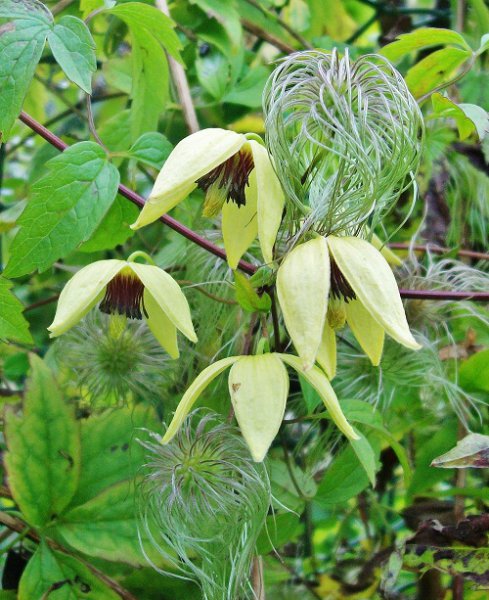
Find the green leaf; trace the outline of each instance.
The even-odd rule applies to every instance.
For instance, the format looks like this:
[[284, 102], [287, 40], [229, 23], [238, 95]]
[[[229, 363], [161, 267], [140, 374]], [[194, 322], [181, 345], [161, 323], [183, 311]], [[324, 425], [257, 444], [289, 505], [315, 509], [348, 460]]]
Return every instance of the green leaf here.
[[[126, 480], [105, 490], [97, 496], [84, 504], [74, 508], [64, 515], [62, 521], [57, 521], [55, 531], [65, 542], [78, 551], [88, 555], [112, 561], [128, 563], [134, 566], [145, 566], [147, 563], [139, 544], [136, 508], [133, 486]], [[145, 544], [145, 548], [151, 553], [150, 544]], [[158, 562], [158, 558], [155, 551], [154, 559]]]
[[115, 411], [111, 410], [98, 415], [93, 415], [81, 423], [81, 437], [82, 449], [80, 483], [71, 505], [75, 506], [83, 504], [92, 499], [107, 488], [123, 481], [133, 479], [145, 458], [146, 452], [143, 446], [136, 441], [138, 428], [157, 429], [158, 421], [153, 410], [142, 405], [138, 405], [132, 409], [122, 408]]
[[369, 480], [364, 468], [360, 463], [350, 443], [345, 449], [343, 449], [328, 468], [321, 482], [318, 487], [315, 502], [319, 505], [323, 507], [345, 502], [365, 489], [369, 484]]
[[211, 18], [215, 19], [223, 26], [233, 46], [237, 48], [241, 45], [242, 35], [242, 31], [239, 12], [237, 10], [233, 1], [227, 0], [190, 0], [192, 4], [196, 5], [202, 10]]
[[159, 116], [168, 100], [168, 90], [169, 76], [168, 63], [164, 52], [156, 39], [148, 35], [146, 31], [134, 28], [132, 32], [133, 48], [133, 75], [131, 96], [133, 100], [131, 111], [131, 139], [135, 140], [144, 132], [157, 130]]
[[0, 304], [1, 308], [0, 317], [0, 340], [10, 340], [21, 343], [32, 344], [33, 340], [29, 331], [29, 324], [23, 315], [24, 308], [22, 304], [10, 290], [12, 283], [0, 275]]
[[5, 271], [6, 275], [16, 277], [30, 272], [36, 268], [40, 271], [44, 271], [58, 259], [64, 257], [93, 234], [114, 201], [119, 183], [119, 174], [117, 169], [109, 163], [103, 150], [94, 142], [82, 142], [69, 147], [65, 152], [46, 163], [50, 172], [37, 181], [32, 188], [31, 199], [18, 221], [20, 228], [10, 248], [11, 256]]
[[10, 488], [13, 496], [27, 522], [36, 527], [42, 527], [57, 518], [69, 504], [77, 489], [80, 464], [80, 440], [78, 424], [75, 420], [73, 406], [66, 404], [58, 388], [51, 372], [41, 359], [34, 355], [31, 358], [32, 373], [27, 383], [22, 417], [18, 417], [10, 411], [6, 416], [6, 435], [8, 451], [5, 458]]
[[474, 131], [478, 136], [481, 141], [489, 131], [489, 114], [482, 108], [473, 104], [457, 104], [448, 98], [439, 93], [432, 94], [432, 102], [434, 113], [437, 117], [445, 117], [454, 119], [458, 128], [460, 139], [463, 140], [470, 136]]
[[174, 147], [165, 136], [157, 132], [149, 132], [142, 135], [131, 147], [127, 153], [128, 156], [152, 167], [159, 170], [168, 157]]
[[359, 439], [355, 440], [349, 440], [360, 463], [364, 469], [372, 486], [375, 486], [375, 476], [377, 469], [376, 453], [365, 436], [358, 429], [354, 428], [355, 432], [359, 435]]
[[489, 468], [489, 436], [478, 434], [470, 434], [458, 441], [456, 446], [441, 456], [434, 458], [431, 464], [435, 467], [452, 468], [465, 468], [469, 467], [478, 468]]
[[133, 101], [131, 109], [131, 132], [133, 142], [143, 133], [157, 129], [158, 119], [165, 105], [167, 99], [169, 78], [167, 61], [165, 51], [181, 62], [180, 52], [181, 44], [174, 30], [174, 22], [159, 10], [152, 6], [137, 2], [129, 2], [117, 6], [107, 11], [124, 21], [130, 29], [132, 40], [132, 83], [131, 94]]
[[435, 433], [426, 431], [426, 429], [415, 431], [416, 435], [416, 464], [411, 483], [408, 489], [408, 495], [411, 496], [417, 495], [431, 488], [440, 481], [446, 478], [446, 474], [441, 470], [434, 469], [431, 465], [433, 459], [453, 447], [457, 438], [457, 422], [453, 419], [445, 419], [443, 423], [443, 427], [439, 428]]
[[[278, 460], [270, 460], [269, 465], [270, 479], [273, 498], [277, 501], [276, 508], [281, 509], [285, 507], [292, 511], [301, 511], [304, 505], [305, 498], [313, 498], [316, 493], [317, 486], [311, 474], [304, 471], [296, 465], [291, 465], [292, 477], [287, 465], [283, 462]], [[300, 495], [297, 486], [300, 490]]]
[[80, 246], [79, 250], [83, 252], [97, 252], [103, 250], [109, 250], [113, 249], [117, 246], [123, 244], [129, 239], [133, 237], [135, 233], [129, 226], [135, 221], [138, 215], [139, 211], [137, 207], [122, 196], [118, 195], [106, 215], [89, 240]]
[[198, 79], [203, 88], [216, 100], [221, 100], [226, 92], [230, 81], [230, 67], [229, 62], [226, 56], [216, 49], [214, 49], [205, 56], [198, 56], [195, 63]]
[[480, 46], [477, 52], [478, 56], [479, 55], [483, 53], [489, 49], [489, 33], [487, 34], [486, 34], [481, 37]]
[[249, 312], [258, 312], [256, 311], [267, 312], [271, 310], [271, 298], [266, 292], [261, 295], [258, 295], [249, 279], [244, 275], [238, 271], [234, 271], [235, 287], [235, 295], [237, 301], [243, 309]]
[[267, 517], [266, 522], [257, 540], [257, 554], [262, 555], [268, 554], [274, 550], [280, 549], [284, 544], [293, 542], [303, 529], [303, 525], [301, 524], [299, 515], [291, 512], [271, 515]]
[[468, 391], [477, 391], [477, 390], [489, 392], [489, 348], [473, 355], [462, 364], [459, 374], [461, 386]]
[[408, 71], [405, 78], [406, 84], [415, 98], [419, 98], [427, 94], [441, 85], [446, 83], [450, 80], [450, 76], [463, 64], [467, 62], [473, 54], [469, 51], [451, 47], [447, 47], [440, 50], [435, 51], [419, 62]]
[[395, 41], [383, 47], [378, 53], [388, 58], [391, 61], [396, 62], [405, 55], [413, 51], [440, 45], [453, 44], [469, 51], [471, 50], [464, 38], [458, 33], [449, 29], [435, 28], [421, 28], [409, 33], [400, 35]]
[[74, 557], [51, 550], [43, 540], [29, 562], [21, 577], [18, 594], [18, 600], [43, 600], [47, 598], [54, 600], [81, 600], [85, 598], [89, 600], [120, 600], [120, 596], [104, 584], [84, 565]]
[[471, 120], [475, 127], [478, 135], [479, 139], [482, 140], [488, 135], [489, 131], [489, 116], [488, 112], [481, 107], [477, 105], [465, 103], [458, 104], [458, 106], [463, 112], [467, 118]]
[[42, 53], [47, 36], [52, 26], [52, 15], [44, 5], [36, 0], [3, 0], [0, 7], [0, 18], [14, 19], [0, 25], [0, 140], [6, 141], [12, 126], [21, 110], [29, 86]]
[[476, 24], [478, 27], [478, 31], [489, 32], [489, 8], [485, 0], [468, 0], [472, 10], [475, 17]]
[[407, 544], [403, 561], [405, 566], [411, 569], [424, 571], [430, 569], [434, 569], [453, 576], [458, 575], [462, 576], [464, 580], [475, 583], [479, 587], [487, 590], [489, 569], [489, 547], [476, 548], [469, 546], [448, 546], [420, 544]]
[[181, 63], [180, 51], [182, 47], [180, 40], [174, 30], [175, 25], [171, 18], [162, 13], [159, 9], [140, 2], [128, 2], [116, 6], [107, 11], [107, 13], [114, 15], [122, 20], [133, 30], [145, 31], [147, 35], [154, 37], [157, 42], [172, 56]]
[[231, 91], [224, 96], [223, 101], [229, 103], [255, 108], [261, 107], [263, 90], [266, 82], [270, 73], [268, 69], [262, 66], [258, 66], [249, 69], [245, 76], [235, 85]]
[[87, 93], [91, 95], [91, 78], [97, 67], [96, 63], [95, 44], [88, 28], [83, 21], [73, 16], [63, 16], [48, 35], [48, 40], [54, 57], [68, 78]]

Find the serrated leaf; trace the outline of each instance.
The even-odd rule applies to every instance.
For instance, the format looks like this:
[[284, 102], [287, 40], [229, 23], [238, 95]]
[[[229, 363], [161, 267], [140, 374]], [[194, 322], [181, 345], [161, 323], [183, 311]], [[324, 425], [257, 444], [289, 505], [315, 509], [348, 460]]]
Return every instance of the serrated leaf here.
[[4, 0], [0, 7], [0, 18], [13, 19], [0, 25], [0, 140], [5, 141], [14, 122], [21, 110], [29, 86], [42, 53], [47, 36], [52, 26], [52, 17], [50, 12], [42, 3], [35, 0], [16, 1], [12, 0]]
[[65, 403], [51, 372], [41, 359], [34, 355], [30, 358], [32, 371], [26, 386], [23, 415], [18, 417], [10, 411], [6, 416], [6, 435], [8, 451], [5, 460], [9, 483], [13, 497], [20, 508], [25, 519], [30, 525], [40, 528], [57, 518], [69, 504], [76, 490], [78, 483], [80, 463], [80, 438], [78, 424], [75, 419], [73, 406]]
[[462, 48], [470, 51], [470, 48], [464, 38], [458, 33], [449, 29], [437, 28], [420, 28], [412, 32], [400, 35], [395, 41], [383, 47], [378, 53], [395, 62], [407, 54], [413, 51], [440, 45], [453, 44]]
[[130, 157], [155, 168], [160, 169], [174, 147], [169, 140], [163, 134], [156, 132], [149, 132], [142, 135], [131, 147], [127, 153]]
[[104, 584], [84, 565], [74, 557], [51, 550], [43, 540], [22, 574], [19, 586], [18, 600], [39, 600], [49, 597], [58, 600], [109, 600], [119, 600], [120, 596]]
[[5, 271], [5, 275], [16, 277], [37, 269], [42, 272], [52, 265], [54, 261], [67, 255], [83, 242], [91, 237], [114, 201], [119, 183], [119, 174], [117, 169], [109, 163], [103, 150], [94, 142], [81, 142], [70, 147], [62, 154], [46, 163], [50, 172], [33, 184], [31, 198], [18, 222], [20, 229], [12, 243], [10, 250], [11, 256]]
[[465, 468], [469, 467], [476, 468], [489, 468], [489, 436], [478, 434], [470, 434], [459, 441], [455, 447], [442, 455], [434, 458], [431, 464], [433, 467], [454, 468]]
[[452, 47], [447, 47], [432, 53], [420, 61], [407, 72], [405, 80], [408, 87], [415, 98], [419, 98], [447, 82], [452, 74], [463, 64], [472, 57], [472, 53], [470, 51]]
[[63, 16], [48, 35], [48, 41], [54, 57], [68, 78], [87, 93], [91, 95], [91, 78], [96, 69], [95, 43], [88, 28], [84, 22], [73, 16]]
[[105, 489], [123, 481], [133, 479], [144, 460], [146, 452], [143, 446], [137, 442], [138, 428], [158, 429], [158, 422], [153, 409], [138, 404], [134, 409], [122, 408], [115, 411], [111, 410], [98, 415], [93, 415], [81, 423], [81, 437], [82, 449], [80, 483], [77, 491], [71, 503], [72, 506], [81, 505], [95, 497]]
[[1, 308], [0, 317], [0, 340], [9, 340], [22, 343], [32, 344], [33, 340], [29, 331], [29, 324], [23, 315], [24, 308], [22, 304], [10, 290], [12, 283], [0, 275], [0, 304]]
[[76, 507], [65, 514], [62, 521], [58, 521], [56, 525], [56, 533], [73, 548], [88, 555], [112, 561], [128, 563], [134, 566], [143, 566], [147, 564], [139, 544], [136, 508], [134, 489], [130, 482], [124, 481], [106, 489], [101, 493], [84, 504]]
[[261, 295], [258, 295], [249, 279], [244, 275], [238, 271], [234, 271], [235, 287], [235, 293], [236, 299], [242, 308], [248, 312], [258, 312], [256, 311], [267, 312], [271, 310], [271, 298], [266, 292]]

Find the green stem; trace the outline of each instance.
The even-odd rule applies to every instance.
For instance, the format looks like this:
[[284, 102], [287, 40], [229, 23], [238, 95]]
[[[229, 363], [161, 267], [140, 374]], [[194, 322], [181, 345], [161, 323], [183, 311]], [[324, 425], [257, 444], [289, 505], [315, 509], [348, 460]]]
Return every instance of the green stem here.
[[135, 262], [137, 258], [142, 258], [149, 264], [153, 266], [157, 266], [155, 262], [148, 253], [147, 253], [143, 251], [139, 250], [134, 252], [127, 258], [127, 262]]

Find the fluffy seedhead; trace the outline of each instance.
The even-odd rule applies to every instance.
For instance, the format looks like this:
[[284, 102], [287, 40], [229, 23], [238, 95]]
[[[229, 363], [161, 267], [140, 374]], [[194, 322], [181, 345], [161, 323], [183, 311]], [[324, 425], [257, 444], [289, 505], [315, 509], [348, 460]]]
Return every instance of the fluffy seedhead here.
[[290, 234], [301, 235], [311, 229], [324, 235], [345, 233], [358, 234], [367, 220], [372, 230], [391, 209], [403, 191], [411, 185], [419, 163], [423, 128], [422, 116], [402, 77], [386, 59], [378, 55], [365, 55], [353, 63], [346, 52], [342, 58], [335, 49], [331, 52], [316, 50], [295, 53], [284, 59], [272, 73], [264, 92], [264, 109], [266, 117], [267, 144], [287, 198], [286, 220]]
[[56, 359], [61, 368], [65, 383], [79, 395], [84, 403], [103, 408], [136, 402], [140, 400], [159, 401], [173, 378], [173, 370], [172, 361], [156, 340], [144, 322], [130, 321], [120, 316], [109, 316], [96, 311], [91, 311], [80, 324], [72, 329], [57, 341], [54, 347]]
[[261, 464], [254, 463], [243, 440], [235, 428], [225, 422], [217, 415], [198, 410], [191, 413], [170, 443], [166, 445], [146, 441], [141, 442], [148, 452], [143, 481], [139, 489], [140, 525], [141, 539], [149, 539], [152, 545], [174, 570], [173, 575], [197, 581], [206, 600], [229, 600], [252, 597], [249, 581], [250, 568], [257, 537], [264, 524], [271, 500], [269, 481], [265, 467]]

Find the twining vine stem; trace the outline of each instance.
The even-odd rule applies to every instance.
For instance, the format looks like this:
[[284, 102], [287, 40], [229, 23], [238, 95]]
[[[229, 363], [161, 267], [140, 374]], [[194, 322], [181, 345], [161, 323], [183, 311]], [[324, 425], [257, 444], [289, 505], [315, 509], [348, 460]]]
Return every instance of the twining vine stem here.
[[[432, 290], [399, 289], [402, 298], [436, 300], [456, 300], [489, 301], [489, 292]], [[162, 215], [159, 220], [184, 237], [209, 252], [226, 261], [226, 251], [222, 249], [169, 215]], [[52, 132], [25, 112], [21, 112], [19, 117], [22, 122], [48, 142], [62, 152], [69, 146]], [[140, 208], [144, 206], [145, 202], [144, 198], [121, 183], [118, 188], [120, 194]], [[257, 267], [247, 261], [241, 260], [238, 265], [239, 269], [250, 275], [256, 273]]]

